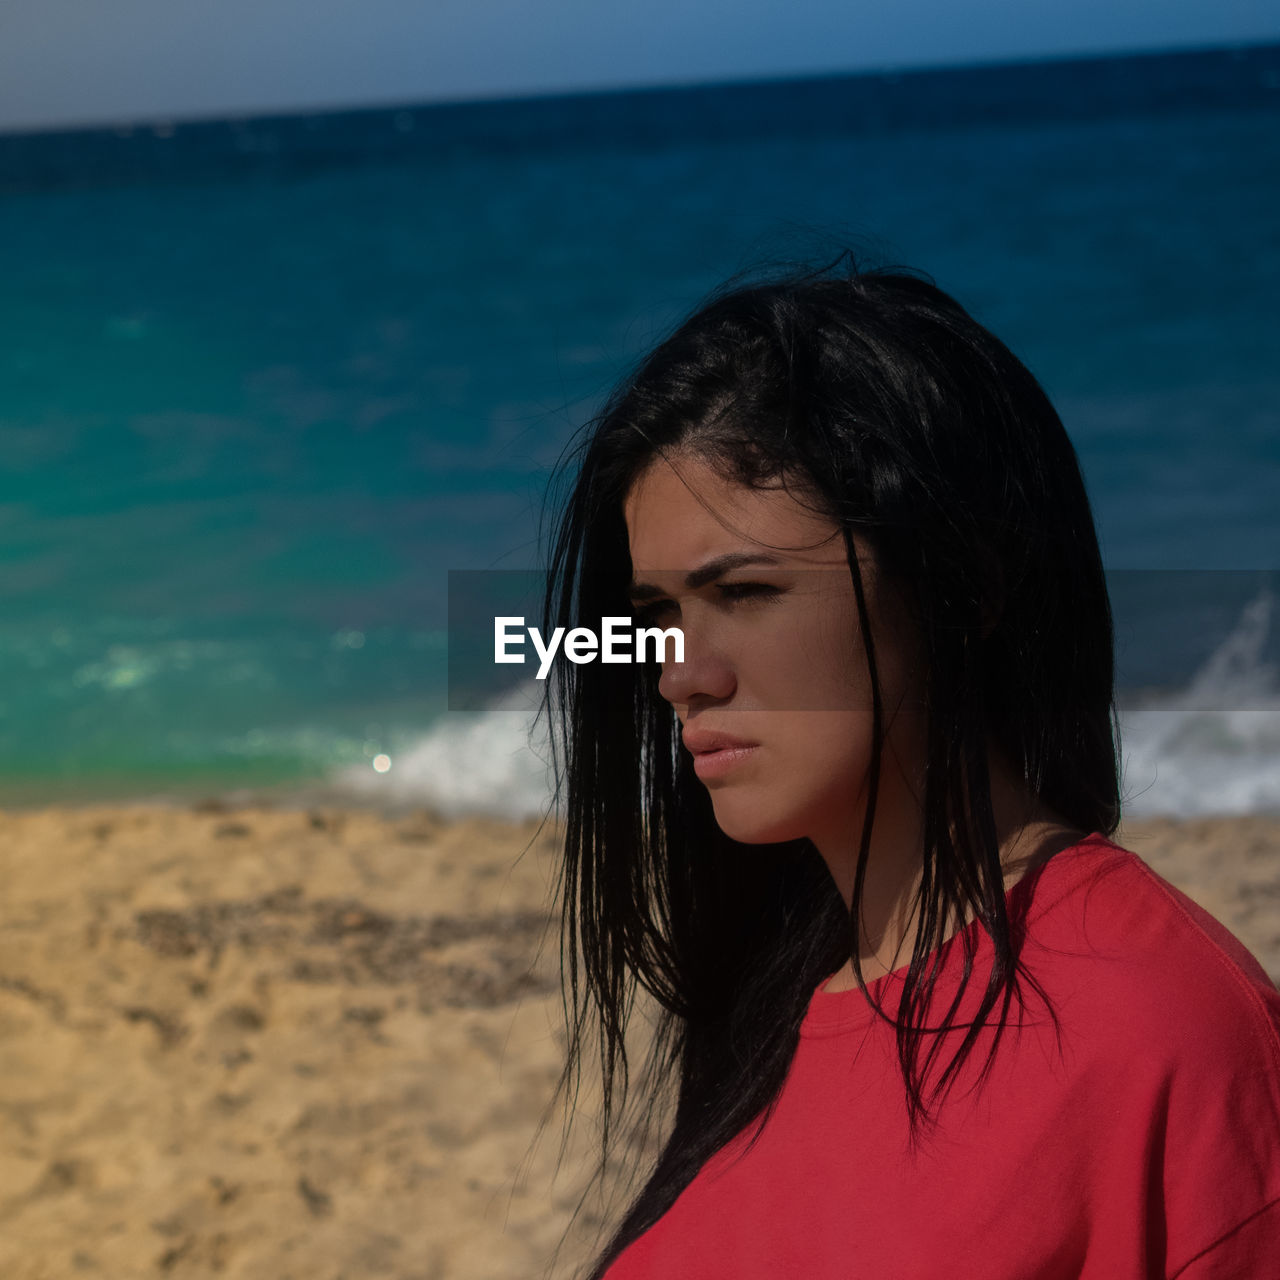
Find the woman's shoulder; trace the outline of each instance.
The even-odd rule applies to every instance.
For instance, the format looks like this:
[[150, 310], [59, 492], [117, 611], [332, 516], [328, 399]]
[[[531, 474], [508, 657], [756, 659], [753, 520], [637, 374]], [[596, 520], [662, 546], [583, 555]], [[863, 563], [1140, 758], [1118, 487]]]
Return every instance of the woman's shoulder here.
[[1050, 860], [1026, 918], [1031, 971], [1045, 976], [1059, 1017], [1067, 1083], [1063, 1112], [1106, 1140], [1104, 1158], [1120, 1168], [1139, 1162], [1141, 1175], [1158, 1200], [1160, 1239], [1178, 1275], [1259, 1275], [1262, 1259], [1274, 1253], [1280, 1198], [1280, 992], [1256, 958], [1226, 926], [1132, 852], [1097, 834], [1069, 851], [1056, 869]]
[[1275, 1078], [1280, 1079], [1280, 992], [1256, 957], [1222, 922], [1128, 849], [1097, 833], [1054, 856], [1040, 871], [1039, 882], [1029, 887], [1024, 954], [1036, 970], [1055, 970], [1055, 985], [1079, 1006], [1098, 1006], [1094, 1011], [1122, 1039], [1136, 1038], [1149, 1046], [1194, 1047], [1217, 1056], [1264, 1054]]

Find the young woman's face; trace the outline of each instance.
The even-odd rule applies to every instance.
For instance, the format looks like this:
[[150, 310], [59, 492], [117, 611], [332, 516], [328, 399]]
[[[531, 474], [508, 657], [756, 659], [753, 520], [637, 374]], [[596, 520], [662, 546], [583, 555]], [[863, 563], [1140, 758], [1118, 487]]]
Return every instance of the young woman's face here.
[[[659, 691], [675, 708], [698, 775], [710, 792], [717, 822], [729, 837], [752, 844], [810, 837], [820, 847], [856, 839], [865, 810], [872, 741], [872, 696], [854, 590], [840, 528], [780, 486], [757, 491], [726, 481], [702, 460], [656, 460], [633, 484], [624, 506], [633, 571], [632, 598], [638, 624], [680, 628], [684, 634], [684, 662], [664, 662]], [[923, 742], [923, 705], [907, 625], [880, 590], [868, 547], [854, 538], [872, 624], [886, 732], [876, 827], [892, 823], [894, 808], [914, 804]], [[742, 749], [711, 750], [721, 736], [746, 744]]]

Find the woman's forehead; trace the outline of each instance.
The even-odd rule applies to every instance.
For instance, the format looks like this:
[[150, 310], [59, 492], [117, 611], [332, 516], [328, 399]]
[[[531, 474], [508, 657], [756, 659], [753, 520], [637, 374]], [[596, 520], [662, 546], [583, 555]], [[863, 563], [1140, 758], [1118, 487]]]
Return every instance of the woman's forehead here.
[[689, 459], [673, 463], [660, 457], [641, 474], [625, 498], [624, 513], [633, 562], [657, 568], [681, 568], [707, 557], [754, 549], [766, 549], [779, 560], [800, 560], [806, 563], [844, 562], [845, 550], [838, 524], [798, 497], [793, 487], [751, 488], [726, 479], [703, 460]]

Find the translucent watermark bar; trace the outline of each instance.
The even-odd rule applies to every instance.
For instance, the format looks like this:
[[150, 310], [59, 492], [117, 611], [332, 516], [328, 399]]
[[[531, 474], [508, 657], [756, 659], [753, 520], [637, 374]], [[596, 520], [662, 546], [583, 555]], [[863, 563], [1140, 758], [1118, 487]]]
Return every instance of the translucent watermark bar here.
[[[727, 710], [746, 698], [752, 709], [836, 710], [869, 704], [850, 577], [843, 569], [736, 569], [716, 582], [686, 590], [683, 571], [645, 574], [672, 594], [632, 602], [622, 581], [592, 594], [595, 616], [574, 616], [558, 636], [544, 627], [545, 574], [535, 570], [453, 570], [448, 573], [448, 706], [451, 711], [482, 711], [500, 703], [519, 687], [546, 681], [554, 663], [635, 665], [636, 677], [656, 682], [664, 671], [654, 653], [673, 661], [674, 649], [648, 647], [637, 657], [636, 632], [682, 630], [690, 663], [698, 662], [703, 697], [724, 696]], [[1278, 711], [1280, 700], [1280, 570], [1121, 570], [1108, 571], [1107, 584], [1113, 620], [1117, 699], [1122, 709], [1191, 704], [1206, 711]], [[722, 687], [725, 671], [745, 682], [740, 694]], [[666, 689], [680, 697], [679, 674], [667, 678]]]

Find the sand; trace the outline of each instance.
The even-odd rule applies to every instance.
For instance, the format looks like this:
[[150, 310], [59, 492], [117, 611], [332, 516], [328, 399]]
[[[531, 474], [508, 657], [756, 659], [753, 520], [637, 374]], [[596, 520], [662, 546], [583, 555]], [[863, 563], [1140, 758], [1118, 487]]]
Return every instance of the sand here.
[[[550, 829], [480, 820], [445, 822], [424, 810], [393, 819], [359, 811], [232, 809], [209, 804], [188, 809], [122, 805], [0, 813], [0, 1274], [8, 1280], [214, 1276], [261, 1280], [477, 1280], [574, 1275], [594, 1242], [601, 1215], [589, 1206], [554, 1257], [586, 1179], [591, 1132], [580, 1132], [561, 1161], [557, 1121], [534, 1143], [554, 1088], [563, 1049], [555, 935], [545, 929], [556, 842]], [[1116, 837], [1227, 924], [1280, 980], [1280, 818], [1132, 822]]]

